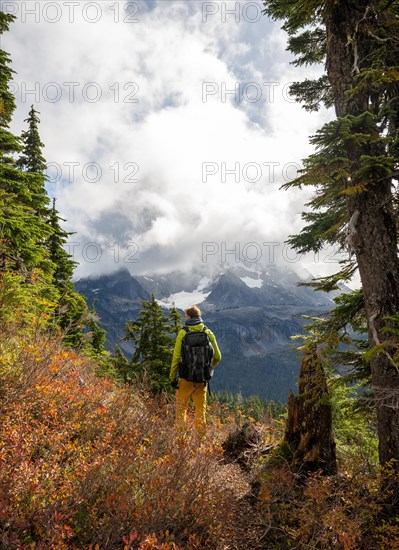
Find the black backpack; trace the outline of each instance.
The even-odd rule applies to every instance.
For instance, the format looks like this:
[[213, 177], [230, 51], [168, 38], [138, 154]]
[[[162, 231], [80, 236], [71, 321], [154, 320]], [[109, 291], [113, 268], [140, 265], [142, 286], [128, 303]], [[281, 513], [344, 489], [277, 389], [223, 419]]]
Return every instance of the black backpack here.
[[182, 340], [181, 357], [179, 368], [179, 377], [191, 382], [206, 382], [212, 377], [212, 369], [211, 362], [214, 352], [213, 348], [208, 335], [206, 332], [206, 327], [201, 331], [189, 331], [187, 327], [183, 327], [186, 333]]

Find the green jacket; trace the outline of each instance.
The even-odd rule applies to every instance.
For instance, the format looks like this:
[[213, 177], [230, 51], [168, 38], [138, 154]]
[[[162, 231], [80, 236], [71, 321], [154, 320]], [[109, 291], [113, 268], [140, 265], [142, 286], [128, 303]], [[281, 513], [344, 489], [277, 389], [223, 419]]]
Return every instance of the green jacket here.
[[[170, 373], [170, 381], [172, 382], [176, 379], [178, 372], [181, 355], [181, 349], [183, 337], [185, 336], [186, 332], [184, 329], [181, 329], [178, 334], [176, 340], [173, 355], [171, 368]], [[207, 333], [209, 337], [214, 350], [214, 354], [212, 360], [212, 367], [215, 367], [220, 361], [222, 357], [215, 337], [213, 333], [210, 329], [206, 329], [206, 333]], [[203, 323], [198, 323], [200, 324], [189, 326], [187, 327], [189, 331], [201, 331], [205, 328]]]

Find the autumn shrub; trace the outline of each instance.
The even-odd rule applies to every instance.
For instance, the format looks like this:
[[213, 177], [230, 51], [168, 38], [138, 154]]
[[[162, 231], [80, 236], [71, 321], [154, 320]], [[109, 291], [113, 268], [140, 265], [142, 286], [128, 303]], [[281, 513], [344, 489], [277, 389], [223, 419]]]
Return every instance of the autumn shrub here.
[[62, 347], [56, 340], [45, 335], [24, 338], [21, 331], [12, 339], [9, 334], [1, 340], [0, 379], [2, 397], [0, 408], [0, 548], [16, 548], [62, 549], [67, 548], [166, 548], [215, 548], [222, 524], [229, 519], [231, 497], [218, 479], [217, 468], [222, 456], [221, 448], [214, 438], [217, 428], [211, 424], [209, 437], [201, 443], [193, 435], [177, 436], [174, 430], [174, 407], [165, 396], [152, 397], [145, 391], [130, 387], [119, 388], [110, 379], [100, 379], [94, 374], [95, 366], [90, 360]]
[[370, 475], [370, 470], [364, 460], [364, 455], [351, 453], [350, 460], [345, 457], [340, 459], [341, 468], [339, 474], [334, 476], [325, 476], [317, 472], [305, 477], [299, 476], [297, 472], [292, 471], [288, 461], [266, 467], [262, 473], [258, 504], [259, 510], [265, 526], [264, 540], [273, 548], [303, 548], [352, 550], [366, 548], [371, 548], [381, 550], [399, 548], [399, 528], [397, 516], [391, 514], [388, 490], [381, 492], [381, 472]]
[[347, 514], [350, 505], [346, 497], [347, 490], [340, 493], [333, 479], [328, 477], [320, 477], [316, 474], [312, 474], [306, 481], [306, 486], [298, 482], [298, 478], [290, 469], [288, 465], [281, 465], [272, 469], [264, 476], [259, 497], [259, 502], [266, 529], [264, 539], [277, 548], [343, 548], [348, 549], [357, 547], [361, 537], [362, 520], [355, 513]]

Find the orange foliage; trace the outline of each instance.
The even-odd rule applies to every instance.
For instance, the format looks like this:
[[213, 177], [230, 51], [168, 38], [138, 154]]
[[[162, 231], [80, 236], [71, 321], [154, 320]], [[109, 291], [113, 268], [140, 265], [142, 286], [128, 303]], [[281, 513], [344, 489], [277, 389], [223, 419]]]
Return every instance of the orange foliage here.
[[0, 547], [17, 549], [28, 548], [53, 549], [88, 548], [100, 550], [108, 548], [170, 549], [214, 547], [223, 522], [228, 518], [230, 497], [217, 480], [215, 473], [222, 454], [212, 434], [201, 445], [192, 437], [177, 438], [173, 429], [173, 408], [166, 398], [152, 398], [131, 388], [118, 388], [112, 381], [96, 378], [90, 361], [44, 337], [13, 348], [7, 368], [0, 368]]
[[[93, 550], [189, 550], [216, 549], [225, 524], [234, 522], [231, 510], [237, 509], [235, 498], [224, 486], [217, 472], [223, 455], [220, 444], [232, 429], [238, 415], [217, 404], [211, 406], [207, 438], [200, 443], [194, 436], [177, 436], [174, 431], [174, 409], [166, 396], [150, 397], [142, 388], [120, 388], [110, 380], [97, 378], [90, 360], [62, 347], [57, 340], [35, 331], [34, 338], [25, 336], [23, 329], [11, 337], [12, 326], [6, 335], [0, 335], [0, 548], [50, 550], [82, 549]], [[341, 550], [399, 548], [399, 523], [383, 515], [387, 505], [381, 500], [379, 479], [371, 475], [372, 469], [365, 462], [365, 455], [352, 453], [350, 461], [341, 460], [339, 476], [325, 477], [314, 474], [305, 480], [291, 471], [283, 455], [279, 465], [264, 467], [268, 457], [261, 457], [252, 467], [252, 474], [260, 486], [256, 514], [262, 517], [265, 529], [262, 541], [267, 548], [336, 548]], [[263, 432], [264, 443], [276, 442], [283, 430], [282, 422], [269, 420]]]
[[290, 470], [288, 463], [269, 469], [263, 477], [259, 494], [259, 501], [258, 505], [267, 527], [264, 537], [273, 548], [316, 548], [325, 549], [336, 548], [340, 550], [356, 550], [362, 548], [370, 548], [382, 550], [386, 548], [399, 548], [399, 526], [396, 518], [384, 518], [387, 504], [380, 492], [380, 479], [370, 477], [369, 469], [359, 462], [353, 461], [338, 475], [328, 477], [315, 473], [306, 478], [301, 478]]

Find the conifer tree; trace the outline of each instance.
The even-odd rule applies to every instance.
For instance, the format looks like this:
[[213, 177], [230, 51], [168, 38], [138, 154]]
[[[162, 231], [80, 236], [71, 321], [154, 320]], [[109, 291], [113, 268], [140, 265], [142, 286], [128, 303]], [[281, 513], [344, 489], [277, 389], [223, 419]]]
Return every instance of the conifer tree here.
[[48, 229], [48, 237], [41, 242], [49, 260], [47, 264], [51, 270], [51, 283], [49, 280], [49, 289], [54, 286], [58, 294], [56, 300], [58, 305], [55, 317], [57, 323], [64, 333], [63, 340], [64, 344], [77, 348], [83, 348], [87, 345], [91, 352], [97, 348], [85, 338], [85, 330], [95, 330], [100, 338], [101, 330], [89, 313], [84, 297], [75, 291], [72, 280], [74, 268], [76, 264], [64, 248], [69, 234], [63, 230], [60, 224], [60, 218], [53, 199], [52, 208], [48, 209], [48, 198], [45, 186], [46, 177], [44, 172], [46, 168], [46, 163], [42, 151], [43, 144], [40, 137], [38, 126], [40, 122], [38, 114], [32, 105], [27, 121], [28, 129], [22, 133], [22, 154], [16, 164], [24, 171], [32, 199], [31, 207], [35, 209], [36, 217], [45, 223]]
[[[9, 83], [14, 72], [11, 68], [9, 55], [0, 48], [0, 269], [5, 269], [6, 265], [19, 269], [29, 269], [33, 267], [40, 267], [44, 270], [48, 270], [50, 266], [46, 260], [46, 253], [42, 244], [51, 231], [46, 223], [36, 215], [37, 211], [45, 206], [46, 200], [42, 195], [38, 194], [32, 185], [32, 175], [23, 172], [16, 167], [13, 156], [21, 151], [20, 140], [10, 132], [9, 127], [15, 108], [15, 100], [9, 89]], [[0, 11], [0, 36], [9, 29], [9, 25], [15, 18], [11, 15]]]
[[133, 377], [132, 369], [128, 360], [119, 345], [116, 344], [114, 354], [111, 358], [111, 362], [116, 372], [118, 377], [124, 382], [131, 382]]
[[[72, 279], [75, 263], [64, 249], [69, 234], [61, 228], [59, 216], [53, 200], [52, 210], [48, 208], [49, 200], [45, 187], [46, 178], [45, 173], [46, 164], [42, 151], [44, 145], [40, 138], [38, 126], [40, 121], [36, 110], [32, 106], [27, 119], [28, 127], [22, 134], [22, 140], [10, 133], [9, 127], [15, 107], [15, 100], [9, 89], [9, 83], [13, 75], [8, 54], [0, 49], [0, 271], [12, 268], [22, 272], [27, 281], [33, 269], [39, 270], [41, 282], [44, 286], [43, 292], [55, 307], [55, 321], [64, 333], [63, 342], [78, 349], [88, 345], [90, 351], [97, 350], [101, 355], [104, 335], [102, 331], [88, 313], [86, 300], [74, 290]], [[13, 16], [0, 12], [0, 35], [9, 29], [10, 23], [14, 20]], [[93, 337], [91, 342], [87, 343], [85, 333], [89, 322]], [[20, 154], [19, 159], [16, 163], [13, 157]]]
[[16, 167], [26, 173], [26, 182], [31, 195], [31, 201], [30, 205], [35, 211], [35, 213], [41, 216], [43, 220], [47, 222], [49, 199], [45, 187], [46, 175], [45, 177], [46, 163], [42, 153], [43, 144], [40, 138], [38, 127], [40, 120], [37, 112], [32, 105], [28, 118], [24, 121], [28, 123], [28, 129], [22, 132], [21, 138], [22, 144], [22, 153], [16, 163]]
[[28, 123], [28, 130], [22, 132], [21, 137], [23, 145], [23, 153], [15, 165], [22, 170], [32, 173], [43, 174], [46, 169], [46, 161], [42, 154], [42, 148], [45, 146], [40, 137], [38, 127], [40, 120], [38, 116], [39, 113], [35, 110], [33, 104], [29, 113], [29, 117], [24, 121]]
[[94, 301], [91, 308], [89, 311], [87, 323], [91, 336], [90, 341], [90, 345], [95, 355], [101, 355], [105, 350], [106, 331], [98, 325], [98, 318], [95, 310]]
[[154, 391], [159, 391], [163, 389], [169, 388], [169, 375], [175, 338], [171, 336], [176, 330], [179, 325], [179, 314], [175, 308], [168, 317], [164, 315], [161, 308], [155, 298], [153, 293], [151, 300], [142, 302], [142, 309], [137, 320], [127, 323], [125, 327], [126, 334], [123, 340], [130, 340], [134, 342], [135, 346], [135, 350], [130, 364], [132, 371], [137, 377], [146, 377], [150, 380], [151, 386]]
[[55, 267], [53, 275], [56, 284], [59, 288], [63, 288], [66, 283], [71, 281], [76, 263], [71, 257], [64, 247], [66, 245], [68, 236], [72, 235], [61, 228], [60, 221], [66, 221], [60, 217], [56, 207], [56, 199], [53, 197], [52, 206], [48, 215], [48, 222], [52, 230], [52, 232], [46, 243], [46, 247], [49, 253], [49, 257]]
[[[0, 133], [1, 155], [8, 155], [20, 150], [20, 145], [17, 138], [9, 131], [9, 127], [15, 108], [15, 99], [9, 88], [9, 84], [15, 71], [10, 66], [10, 57], [4, 50], [0, 49]], [[16, 18], [13, 16], [0, 11], [0, 35], [9, 30], [9, 25]]]
[[[396, 198], [393, 189], [398, 179], [399, 157], [399, 75], [397, 67], [399, 56], [399, 0], [293, 0], [264, 0], [265, 13], [284, 22], [283, 28], [288, 32], [288, 48], [295, 56], [294, 65], [301, 66], [325, 62], [326, 74], [317, 80], [306, 80], [292, 86], [291, 91], [308, 111], [317, 110], [321, 105], [334, 106], [337, 118], [323, 126], [312, 139], [317, 151], [304, 161], [304, 168], [299, 177], [287, 186], [315, 186], [316, 192], [307, 205], [310, 209], [303, 214], [306, 225], [300, 234], [291, 237], [289, 241], [299, 252], [317, 251], [327, 244], [334, 244], [348, 250], [348, 257], [338, 274], [315, 283], [320, 289], [332, 289], [339, 280], [349, 280], [355, 271], [359, 270], [362, 286], [362, 301], [352, 299], [350, 313], [356, 316], [362, 307], [370, 346], [379, 346], [379, 352], [370, 359], [371, 377], [378, 417], [379, 457], [382, 465], [391, 464], [395, 472], [399, 474], [399, 409], [396, 402], [399, 389], [399, 371], [388, 345], [389, 320], [399, 309], [399, 265], [397, 253]], [[396, 481], [395, 498], [399, 496], [399, 485]]]
[[58, 304], [58, 310], [55, 318], [57, 325], [61, 328], [63, 336], [62, 340], [65, 345], [78, 349], [90, 348], [90, 344], [85, 336], [85, 329], [90, 318], [85, 298], [73, 289], [73, 283], [70, 281], [65, 284], [63, 293], [60, 296]]
[[49, 258], [54, 267], [53, 277], [58, 287], [64, 291], [64, 285], [72, 279], [74, 268], [76, 264], [71, 258], [64, 248], [68, 238], [72, 234], [63, 230], [59, 221], [65, 221], [60, 217], [56, 207], [56, 201], [53, 197], [52, 206], [49, 210], [47, 206], [49, 201], [45, 187], [46, 175], [45, 176], [46, 165], [46, 161], [42, 153], [42, 149], [44, 145], [40, 138], [39, 129], [40, 120], [37, 112], [32, 105], [28, 118], [24, 121], [28, 123], [28, 129], [22, 133], [22, 152], [16, 164], [19, 169], [25, 172], [29, 179], [29, 189], [38, 197], [40, 197], [41, 204], [36, 204], [37, 208], [36, 211], [48, 225], [51, 231], [44, 245], [49, 254]]
[[170, 312], [169, 316], [171, 331], [172, 334], [176, 336], [183, 326], [181, 314], [178, 311], [173, 303], [173, 307]]

